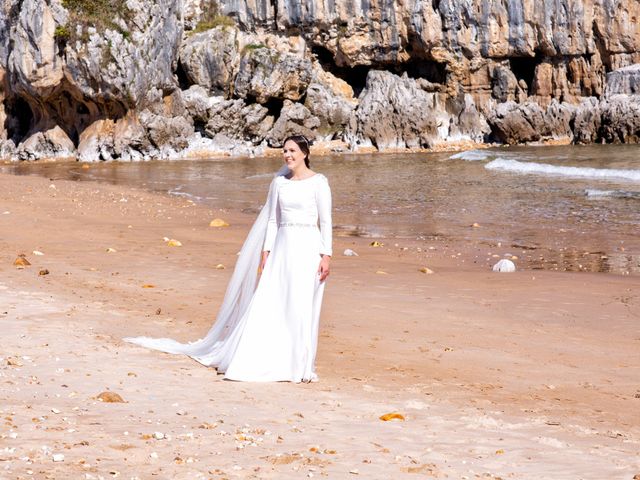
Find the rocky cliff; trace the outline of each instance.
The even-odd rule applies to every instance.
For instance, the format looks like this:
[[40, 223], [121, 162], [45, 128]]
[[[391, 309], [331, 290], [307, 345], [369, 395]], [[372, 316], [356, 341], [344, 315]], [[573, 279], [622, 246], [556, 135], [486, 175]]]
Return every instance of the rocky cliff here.
[[279, 144], [288, 133], [302, 133], [319, 141], [342, 140], [341, 148], [414, 149], [431, 148], [462, 141], [515, 143], [550, 140], [573, 142], [638, 142], [640, 138], [640, 3], [635, 0], [428, 0], [310, 0], [305, 2], [284, 0], [111, 0], [4, 0], [0, 6], [0, 157], [27, 159], [71, 157], [84, 160], [161, 158], [214, 153], [251, 154]]

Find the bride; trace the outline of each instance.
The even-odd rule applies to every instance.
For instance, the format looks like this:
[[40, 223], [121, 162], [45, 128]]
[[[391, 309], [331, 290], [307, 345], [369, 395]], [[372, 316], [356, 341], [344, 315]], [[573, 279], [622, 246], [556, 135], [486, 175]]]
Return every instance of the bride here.
[[141, 337], [124, 339], [129, 342], [165, 352], [188, 355], [204, 365], [215, 367], [226, 379], [257, 382], [278, 381], [306, 382], [318, 380], [314, 367], [316, 352], [320, 312], [326, 278], [329, 274], [332, 249], [331, 194], [326, 177], [311, 170], [309, 162], [309, 144], [305, 136], [295, 135], [285, 139], [283, 150], [284, 165], [271, 183], [267, 200], [244, 243], [215, 323], [205, 337], [192, 343], [182, 344], [172, 339]]

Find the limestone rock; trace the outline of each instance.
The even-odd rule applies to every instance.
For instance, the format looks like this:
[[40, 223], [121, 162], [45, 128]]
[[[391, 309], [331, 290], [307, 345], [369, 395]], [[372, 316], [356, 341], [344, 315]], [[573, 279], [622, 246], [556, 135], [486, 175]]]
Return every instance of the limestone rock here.
[[179, 56], [181, 65], [189, 83], [205, 88], [211, 95], [223, 95], [228, 96], [232, 93], [231, 88], [240, 63], [240, 54], [238, 47], [240, 33], [238, 29], [226, 26], [219, 26], [210, 30], [188, 36], [180, 47]]
[[122, 117], [129, 108], [137, 107], [153, 98], [157, 93], [175, 88], [174, 64], [177, 57], [178, 41], [182, 33], [179, 8], [177, 0], [152, 0], [148, 2], [137, 0], [99, 2], [104, 10], [103, 17], [95, 16], [87, 9], [84, 2], [73, 2], [30, 0], [9, 0], [0, 7], [0, 36], [3, 40], [0, 50], [0, 69], [6, 69], [7, 86], [5, 103], [9, 117], [10, 135], [16, 144], [33, 132], [48, 130], [57, 124], [76, 142], [81, 132], [98, 119]]
[[492, 96], [500, 102], [515, 101], [517, 100], [517, 94], [519, 87], [517, 78], [510, 69], [504, 66], [498, 66], [493, 70], [492, 85]]
[[605, 93], [608, 96], [623, 94], [631, 95], [640, 93], [640, 64], [636, 64], [615, 70], [607, 74], [607, 83]]
[[318, 134], [329, 139], [342, 133], [348, 125], [351, 114], [357, 105], [357, 101], [353, 96], [353, 90], [349, 84], [320, 69], [316, 69], [313, 79], [306, 92], [305, 107], [316, 117], [320, 120]]
[[259, 103], [263, 104], [272, 98], [285, 99], [296, 101], [303, 96], [311, 80], [312, 65], [309, 59], [286, 53], [258, 44], [256, 45], [247, 45], [239, 66], [239, 70], [234, 83], [234, 94], [241, 98], [254, 98]]
[[531, 102], [520, 105], [513, 102], [506, 102], [499, 105], [488, 119], [493, 135], [500, 141], [511, 145], [519, 143], [537, 141], [548, 134], [548, 128], [545, 122], [544, 112], [538, 104]]
[[206, 123], [209, 119], [209, 110], [217, 100], [210, 98], [206, 89], [198, 85], [192, 85], [189, 89], [182, 92], [185, 107], [189, 115], [195, 122]]
[[64, 158], [74, 158], [76, 153], [74, 144], [65, 132], [58, 126], [44, 132], [39, 132], [35, 133], [22, 143], [19, 146], [16, 153], [20, 160], [35, 160], [43, 158], [57, 159]]
[[419, 148], [429, 146], [437, 136], [438, 122], [432, 113], [436, 106], [437, 100], [436, 94], [426, 92], [417, 86], [416, 81], [407, 77], [399, 77], [389, 72], [371, 70], [368, 75], [365, 88], [359, 98], [359, 105], [352, 115], [348, 135], [352, 146], [373, 144], [380, 150], [399, 148]]
[[444, 135], [446, 140], [471, 140], [477, 142], [483, 142], [491, 130], [484, 115], [478, 109], [473, 98], [470, 94], [465, 94], [461, 97], [458, 97], [459, 102], [455, 102], [451, 109], [451, 116], [449, 120], [449, 131]]
[[598, 139], [601, 122], [600, 102], [594, 97], [589, 97], [582, 100], [575, 112], [573, 129], [574, 143], [590, 143], [594, 142]]
[[168, 154], [172, 151], [176, 152], [186, 148], [189, 144], [189, 140], [195, 132], [193, 124], [190, 118], [182, 116], [167, 116], [155, 114], [148, 110], [144, 110], [140, 115], [140, 119], [145, 126], [149, 140], [153, 146], [159, 149], [164, 149]]
[[[220, 134], [230, 139], [245, 140], [257, 144], [263, 140], [273, 125], [273, 116], [269, 115], [268, 109], [258, 104], [247, 105], [242, 99], [230, 100], [223, 100], [218, 97], [208, 110], [208, 121], [204, 129], [207, 136], [213, 138]], [[219, 137], [220, 142], [226, 143], [223, 137]]]
[[0, 159], [4, 160], [8, 160], [15, 156], [16, 147], [12, 140], [0, 140]]
[[506, 259], [502, 259], [496, 263], [492, 268], [493, 272], [508, 273], [515, 272], [516, 268], [515, 263], [510, 260]]
[[601, 104], [602, 120], [601, 119], [600, 135], [602, 139], [609, 143], [640, 143], [640, 96], [636, 95], [613, 95]]
[[564, 138], [569, 140], [573, 140], [573, 132], [571, 126], [572, 122], [574, 119], [577, 108], [573, 105], [566, 103], [561, 103], [554, 99], [553, 99], [547, 108], [544, 115], [545, 123], [547, 126], [549, 136], [555, 139], [560, 139]]
[[320, 126], [320, 120], [311, 113], [310, 110], [300, 103], [295, 103], [289, 100], [285, 100], [283, 107], [278, 118], [266, 138], [269, 146], [278, 147], [282, 146], [282, 140], [291, 135], [298, 134], [304, 135], [306, 138], [313, 139], [316, 137], [316, 131]]
[[114, 137], [115, 123], [109, 119], [95, 121], [81, 133], [78, 148], [78, 160], [86, 162], [94, 162], [104, 160], [112, 160], [114, 157]]
[[142, 124], [136, 112], [130, 111], [125, 117], [118, 119], [115, 123], [113, 134], [113, 156], [118, 159], [125, 160], [143, 160], [147, 159], [152, 150], [151, 144], [145, 128]]

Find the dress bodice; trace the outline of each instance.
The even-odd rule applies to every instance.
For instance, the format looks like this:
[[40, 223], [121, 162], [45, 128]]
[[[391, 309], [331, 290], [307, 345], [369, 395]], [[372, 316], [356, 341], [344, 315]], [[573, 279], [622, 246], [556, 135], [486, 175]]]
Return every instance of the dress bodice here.
[[304, 180], [290, 180], [283, 176], [276, 177], [274, 186], [274, 196], [263, 250], [270, 251], [273, 245], [279, 228], [292, 228], [319, 227], [322, 243], [320, 254], [331, 255], [332, 245], [331, 194], [328, 182], [325, 176], [321, 174], [316, 174]]

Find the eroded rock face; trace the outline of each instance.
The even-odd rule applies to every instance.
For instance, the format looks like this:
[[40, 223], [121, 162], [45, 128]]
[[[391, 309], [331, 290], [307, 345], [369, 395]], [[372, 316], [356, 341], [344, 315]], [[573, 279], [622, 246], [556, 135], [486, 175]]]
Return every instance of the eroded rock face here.
[[359, 104], [351, 118], [349, 135], [352, 145], [375, 145], [379, 150], [410, 148], [421, 148], [430, 146], [437, 136], [438, 121], [433, 113], [436, 108], [437, 99], [436, 94], [426, 92], [419, 87], [416, 81], [405, 77], [401, 78], [388, 72], [380, 71], [369, 71], [366, 86], [359, 98]]
[[514, 102], [507, 102], [498, 105], [494, 113], [490, 116], [488, 120], [494, 134], [498, 140], [504, 143], [513, 145], [513, 144], [537, 141], [550, 133], [545, 123], [544, 112], [538, 104], [534, 103], [526, 103], [521, 105]]
[[35, 160], [43, 158], [56, 159], [64, 158], [69, 159], [75, 158], [76, 153], [74, 144], [65, 132], [58, 126], [44, 132], [37, 132], [30, 136], [27, 140], [22, 143], [16, 153], [20, 160]]
[[265, 137], [271, 128], [274, 122], [273, 117], [268, 114], [268, 110], [264, 107], [258, 104], [247, 105], [242, 99], [232, 100], [222, 100], [218, 99], [208, 110], [208, 115], [209, 119], [205, 128], [206, 135], [214, 139], [218, 134], [222, 134], [231, 139], [248, 141], [254, 144], [259, 144]]
[[557, 139], [578, 142], [605, 141], [636, 141], [636, 96], [640, 90], [640, 22], [640, 3], [633, 0], [540, 0], [503, 0], [495, 2], [468, 0], [382, 2], [262, 0], [219, 0], [214, 7], [198, 0], [115, 0], [101, 3], [111, 15], [95, 18], [60, 0], [6, 0], [0, 7], [0, 150], [32, 158], [51, 153], [47, 133], [59, 126], [76, 148], [81, 159], [145, 159], [178, 155], [192, 145], [220, 147], [222, 151], [252, 153], [267, 145], [278, 145], [285, 135], [299, 132], [318, 140], [347, 139], [352, 148], [371, 145], [380, 149], [423, 148], [457, 140], [485, 141], [490, 138], [509, 143]]
[[241, 98], [254, 98], [256, 102], [263, 104], [272, 98], [296, 101], [303, 96], [311, 80], [312, 65], [309, 59], [286, 53], [260, 45], [248, 45], [239, 65], [239, 71], [234, 82], [234, 95]]
[[600, 127], [602, 119], [602, 113], [600, 109], [600, 101], [594, 97], [590, 97], [582, 100], [576, 111], [574, 121], [574, 142], [583, 144], [595, 142], [599, 137]]
[[291, 135], [303, 135], [308, 138], [315, 139], [315, 132], [320, 126], [320, 120], [316, 117], [302, 104], [293, 102], [289, 100], [285, 100], [283, 107], [278, 118], [266, 138], [269, 145], [273, 147], [278, 147], [282, 146], [282, 140]]
[[240, 63], [240, 57], [239, 44], [241, 40], [241, 32], [235, 28], [219, 26], [208, 31], [187, 36], [180, 46], [179, 58], [187, 81], [191, 84], [195, 84], [204, 88], [211, 94], [230, 96], [234, 78]]
[[640, 94], [640, 64], [635, 64], [610, 72], [607, 76], [607, 84], [605, 92], [607, 96], [619, 95], [620, 94], [631, 95]]
[[154, 0], [150, 2], [127, 0], [127, 16], [109, 19], [109, 25], [100, 31], [91, 25], [91, 18], [83, 19], [80, 14], [73, 15], [65, 9], [61, 0], [46, 2], [40, 0], [8, 1], [2, 6], [3, 14], [0, 18], [4, 41], [0, 51], [2, 65], [6, 70], [8, 90], [4, 93], [12, 115], [20, 117], [20, 126], [7, 133], [18, 142], [37, 131], [44, 131], [56, 125], [69, 132], [72, 140], [78, 141], [81, 132], [98, 118], [117, 118], [125, 115], [128, 110], [157, 100], [163, 90], [177, 88], [174, 74], [178, 44], [183, 32], [176, 0]]
[[609, 143], [640, 143], [640, 96], [636, 95], [613, 95], [601, 104], [602, 119], [600, 129], [600, 137]]

